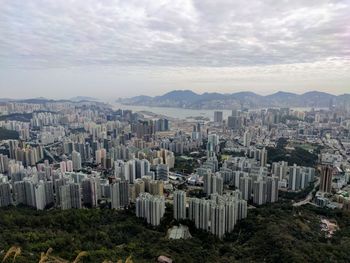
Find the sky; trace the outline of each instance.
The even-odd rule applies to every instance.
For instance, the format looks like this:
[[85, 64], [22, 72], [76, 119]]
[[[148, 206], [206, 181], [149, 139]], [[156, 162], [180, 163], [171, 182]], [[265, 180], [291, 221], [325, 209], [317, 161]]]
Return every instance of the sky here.
[[88, 96], [111, 100], [116, 98], [140, 95], [160, 95], [175, 89], [190, 89], [197, 93], [210, 92], [232, 93], [242, 91], [252, 91], [262, 95], [282, 91], [299, 93], [315, 90], [337, 94], [350, 93], [350, 0], [186, 0], [122, 0], [73, 0], [0, 0], [0, 98], [31, 98], [35, 97], [66, 98], [77, 96]]

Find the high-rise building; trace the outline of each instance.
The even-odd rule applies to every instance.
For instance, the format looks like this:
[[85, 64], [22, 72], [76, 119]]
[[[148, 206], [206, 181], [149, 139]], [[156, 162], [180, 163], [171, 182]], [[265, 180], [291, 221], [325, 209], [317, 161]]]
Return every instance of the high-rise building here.
[[223, 112], [221, 111], [214, 111], [214, 122], [218, 124], [223, 122]]
[[193, 221], [194, 221], [196, 228], [198, 228], [207, 231], [209, 230], [210, 220], [210, 204], [213, 203], [209, 200], [194, 198], [190, 198], [189, 201], [189, 219]]
[[157, 180], [168, 181], [169, 172], [169, 168], [168, 165], [164, 164], [158, 164], [156, 167], [156, 178]]
[[164, 185], [163, 181], [155, 180], [151, 180], [149, 184], [149, 193], [153, 195], [158, 195], [163, 196], [164, 189]]
[[243, 139], [243, 146], [245, 147], [249, 147], [251, 142], [251, 135], [249, 131], [248, 130], [244, 132]]
[[67, 172], [67, 165], [66, 161], [62, 161], [61, 163], [60, 161], [60, 169], [62, 173], [63, 174]]
[[225, 226], [226, 232], [230, 233], [231, 232], [234, 230], [234, 227], [238, 219], [238, 200], [233, 200], [235, 201], [226, 202], [224, 203], [225, 207]]
[[261, 150], [260, 155], [260, 164], [263, 168], [264, 167], [267, 165], [267, 151], [265, 147]]
[[45, 201], [46, 205], [53, 204], [54, 204], [54, 199], [53, 182], [51, 181], [44, 181], [45, 197]]
[[17, 181], [13, 183], [14, 196], [14, 200], [16, 205], [21, 204], [26, 204], [25, 186], [24, 181]]
[[148, 224], [155, 226], [159, 225], [163, 216], [165, 212], [165, 201], [164, 196], [154, 196], [148, 193], [141, 193], [138, 198], [137, 196], [136, 203], [136, 216], [141, 218], [145, 218]]
[[66, 171], [69, 172], [73, 172], [73, 164], [72, 160], [67, 160]]
[[66, 209], [78, 209], [82, 208], [81, 196], [80, 185], [76, 183], [68, 183], [70, 184], [63, 185], [59, 187], [60, 197], [60, 205], [61, 209], [65, 210]]
[[225, 227], [226, 227], [225, 221], [226, 219], [225, 210], [225, 206], [222, 204], [216, 204], [211, 206], [211, 220], [210, 229], [212, 234], [220, 238], [221, 240], [224, 236], [226, 231]]
[[209, 136], [208, 134], [208, 139], [207, 146], [208, 156], [212, 156], [213, 154], [218, 153], [220, 149], [219, 144], [219, 136], [215, 134], [210, 134]]
[[60, 186], [65, 185], [67, 182], [68, 181], [64, 178], [58, 178], [60, 179], [55, 179], [54, 184], [54, 188], [56, 204], [60, 204], [61, 200], [60, 199], [60, 194], [59, 190]]
[[203, 188], [204, 186], [203, 190], [205, 194], [206, 193], [208, 197], [211, 193], [212, 189], [211, 182], [212, 184], [212, 177], [211, 172], [210, 172], [203, 174]]
[[135, 187], [135, 193], [136, 197], [138, 197], [140, 193], [146, 192], [145, 191], [145, 184], [144, 180], [140, 179], [136, 179], [134, 183]]
[[139, 160], [140, 159], [135, 159], [135, 178], [141, 178], [146, 175], [150, 172], [150, 163], [147, 159], [143, 159]]
[[25, 193], [24, 204], [32, 207], [36, 207], [35, 199], [34, 188], [34, 183], [30, 180], [26, 178], [24, 178], [28, 180], [25, 180], [24, 183], [24, 191]]
[[246, 200], [250, 200], [251, 199], [252, 187], [252, 178], [248, 176], [244, 176], [239, 178], [239, 190], [241, 191], [242, 195], [242, 199]]
[[110, 185], [111, 199], [111, 208], [114, 209], [120, 209], [125, 207], [129, 205], [129, 185], [128, 181], [124, 181], [118, 180]]
[[266, 177], [267, 193], [267, 202], [272, 203], [277, 202], [278, 200], [278, 178], [276, 177]]
[[141, 178], [144, 182], [145, 184], [145, 192], [150, 192], [150, 182], [153, 180], [151, 176], [145, 176]]
[[122, 207], [125, 207], [129, 205], [130, 204], [129, 197], [129, 182], [125, 180], [123, 180], [119, 182], [120, 190], [120, 203]]
[[264, 179], [259, 178], [258, 180], [253, 183], [253, 203], [259, 205], [265, 204], [267, 199], [267, 190], [266, 181], [262, 180]]
[[69, 185], [70, 191], [71, 207], [75, 209], [79, 209], [82, 208], [82, 200], [81, 193], [80, 184], [76, 183], [70, 183]]
[[186, 192], [179, 190], [178, 190], [174, 192], [174, 201], [173, 205], [174, 209], [174, 217], [176, 220], [185, 219], [186, 219]]
[[295, 164], [293, 166], [289, 167], [289, 173], [288, 188], [291, 190], [295, 191], [300, 190], [301, 180], [301, 168]]
[[34, 192], [35, 206], [37, 210], [42, 210], [45, 208], [46, 204], [45, 187], [43, 180], [42, 182], [41, 180], [38, 184], [34, 185]]
[[76, 171], [81, 170], [82, 166], [81, 154], [79, 152], [75, 151], [73, 151], [72, 154], [73, 170]]
[[326, 193], [331, 193], [332, 187], [332, 181], [333, 171], [331, 166], [322, 166], [321, 168], [320, 185], [320, 191]]
[[240, 200], [236, 203], [238, 203], [238, 220], [243, 219], [247, 217], [247, 206], [248, 208], [247, 201], [245, 200]]
[[62, 210], [71, 209], [71, 202], [70, 189], [69, 185], [63, 185], [59, 187], [60, 203], [60, 207]]
[[8, 170], [9, 160], [7, 155], [0, 154], [0, 173], [4, 173], [9, 171]]
[[96, 207], [98, 204], [98, 187], [95, 178], [88, 178], [84, 180], [83, 179], [82, 186], [83, 203], [85, 206], [92, 207]]
[[232, 110], [232, 116], [228, 116], [227, 126], [229, 129], [236, 130], [240, 129], [242, 126], [241, 117], [239, 116], [239, 112], [236, 110]]
[[205, 192], [208, 197], [210, 194], [217, 193], [221, 195], [223, 191], [223, 181], [224, 181], [220, 173], [213, 174], [211, 173], [207, 173], [203, 175], [204, 179], [204, 194]]
[[12, 204], [12, 197], [11, 192], [10, 183], [6, 182], [7, 183], [0, 183], [0, 207], [8, 206]]
[[119, 182], [115, 182], [111, 184], [110, 183], [111, 200], [111, 208], [114, 209], [120, 209], [121, 207], [120, 195], [120, 191]]

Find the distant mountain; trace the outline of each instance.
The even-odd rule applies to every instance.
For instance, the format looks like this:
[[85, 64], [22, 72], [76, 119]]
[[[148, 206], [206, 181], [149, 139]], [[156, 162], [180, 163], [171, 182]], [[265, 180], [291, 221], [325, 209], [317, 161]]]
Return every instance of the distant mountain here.
[[4, 103], [9, 102], [18, 102], [34, 104], [37, 103], [44, 103], [52, 100], [42, 97], [36, 97], [38, 98], [21, 99], [2, 98], [0, 98], [0, 102]]
[[99, 101], [99, 99], [91, 97], [85, 96], [75, 96], [77, 97], [73, 97], [68, 100], [76, 102], [83, 101]]
[[350, 104], [350, 94], [345, 94], [337, 96], [327, 93], [315, 91], [305, 93], [300, 95], [293, 93], [280, 91], [270, 95], [265, 96], [259, 95], [253, 92], [241, 92], [229, 94], [213, 93], [208, 93], [198, 94], [189, 90], [174, 90], [163, 95], [154, 97], [146, 96], [140, 96], [117, 100], [121, 103], [131, 105], [155, 106], [168, 107], [176, 107], [194, 109], [231, 109], [237, 107], [246, 107], [250, 108], [267, 107], [328, 107], [332, 104], [335, 105], [346, 105]]
[[32, 98], [26, 99], [14, 100], [17, 102], [27, 103], [36, 104], [42, 104], [50, 101], [54, 101], [53, 100], [42, 97], [38, 97], [36, 98]]
[[155, 97], [159, 100], [168, 100], [166, 99], [173, 100], [195, 100], [199, 95], [189, 90], [176, 90], [167, 93], [159, 97]]
[[135, 105], [149, 103], [152, 101], [153, 97], [142, 95], [138, 96], [137, 96], [129, 98], [120, 98], [116, 101], [125, 104], [131, 105]]
[[4, 103], [2, 102], [8, 102], [13, 100], [14, 99], [6, 98], [0, 98], [0, 102]]
[[98, 100], [98, 99], [90, 97], [78, 96], [79, 97], [74, 97], [70, 99], [49, 99], [44, 97], [40, 97], [24, 99], [16, 99], [4, 98], [0, 98], [0, 103], [5, 104], [3, 103], [14, 102], [24, 103], [33, 104], [42, 104], [56, 102], [62, 102], [60, 103], [66, 102], [77, 103], [84, 102], [103, 103]]
[[279, 91], [270, 95], [265, 96], [265, 98], [275, 100], [273, 99], [279, 100], [284, 99], [289, 100], [297, 98], [300, 95], [298, 95], [294, 93]]

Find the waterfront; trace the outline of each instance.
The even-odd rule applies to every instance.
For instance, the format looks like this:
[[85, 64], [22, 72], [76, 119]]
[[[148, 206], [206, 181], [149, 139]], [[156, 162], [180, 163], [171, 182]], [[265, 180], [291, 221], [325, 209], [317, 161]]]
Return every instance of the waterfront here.
[[[112, 108], [115, 110], [120, 109], [127, 110], [131, 110], [137, 112], [151, 112], [159, 115], [163, 115], [168, 117], [180, 119], [184, 119], [192, 117], [197, 117], [208, 118], [213, 121], [214, 113], [215, 109], [186, 109], [182, 108], [164, 107], [139, 106], [133, 105], [125, 105], [120, 103], [111, 103]], [[223, 118], [225, 119], [232, 114], [232, 110], [222, 109], [216, 109], [223, 112]], [[290, 109], [301, 111], [308, 111], [312, 108], [292, 108]], [[257, 110], [262, 110], [260, 109], [254, 109]]]

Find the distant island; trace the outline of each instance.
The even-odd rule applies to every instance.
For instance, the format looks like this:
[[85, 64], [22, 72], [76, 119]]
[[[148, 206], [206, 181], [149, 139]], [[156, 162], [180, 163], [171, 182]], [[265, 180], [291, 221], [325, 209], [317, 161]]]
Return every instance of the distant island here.
[[174, 107], [190, 109], [219, 109], [246, 108], [273, 107], [313, 107], [318, 108], [329, 107], [336, 105], [339, 107], [343, 107], [350, 104], [350, 94], [336, 95], [323, 92], [313, 91], [302, 94], [298, 94], [280, 91], [273, 94], [264, 96], [251, 92], [241, 92], [229, 94], [213, 93], [208, 93], [198, 94], [188, 90], [174, 90], [163, 95], [153, 97], [145, 95], [128, 98], [120, 98], [116, 102], [128, 105], [167, 107]]

